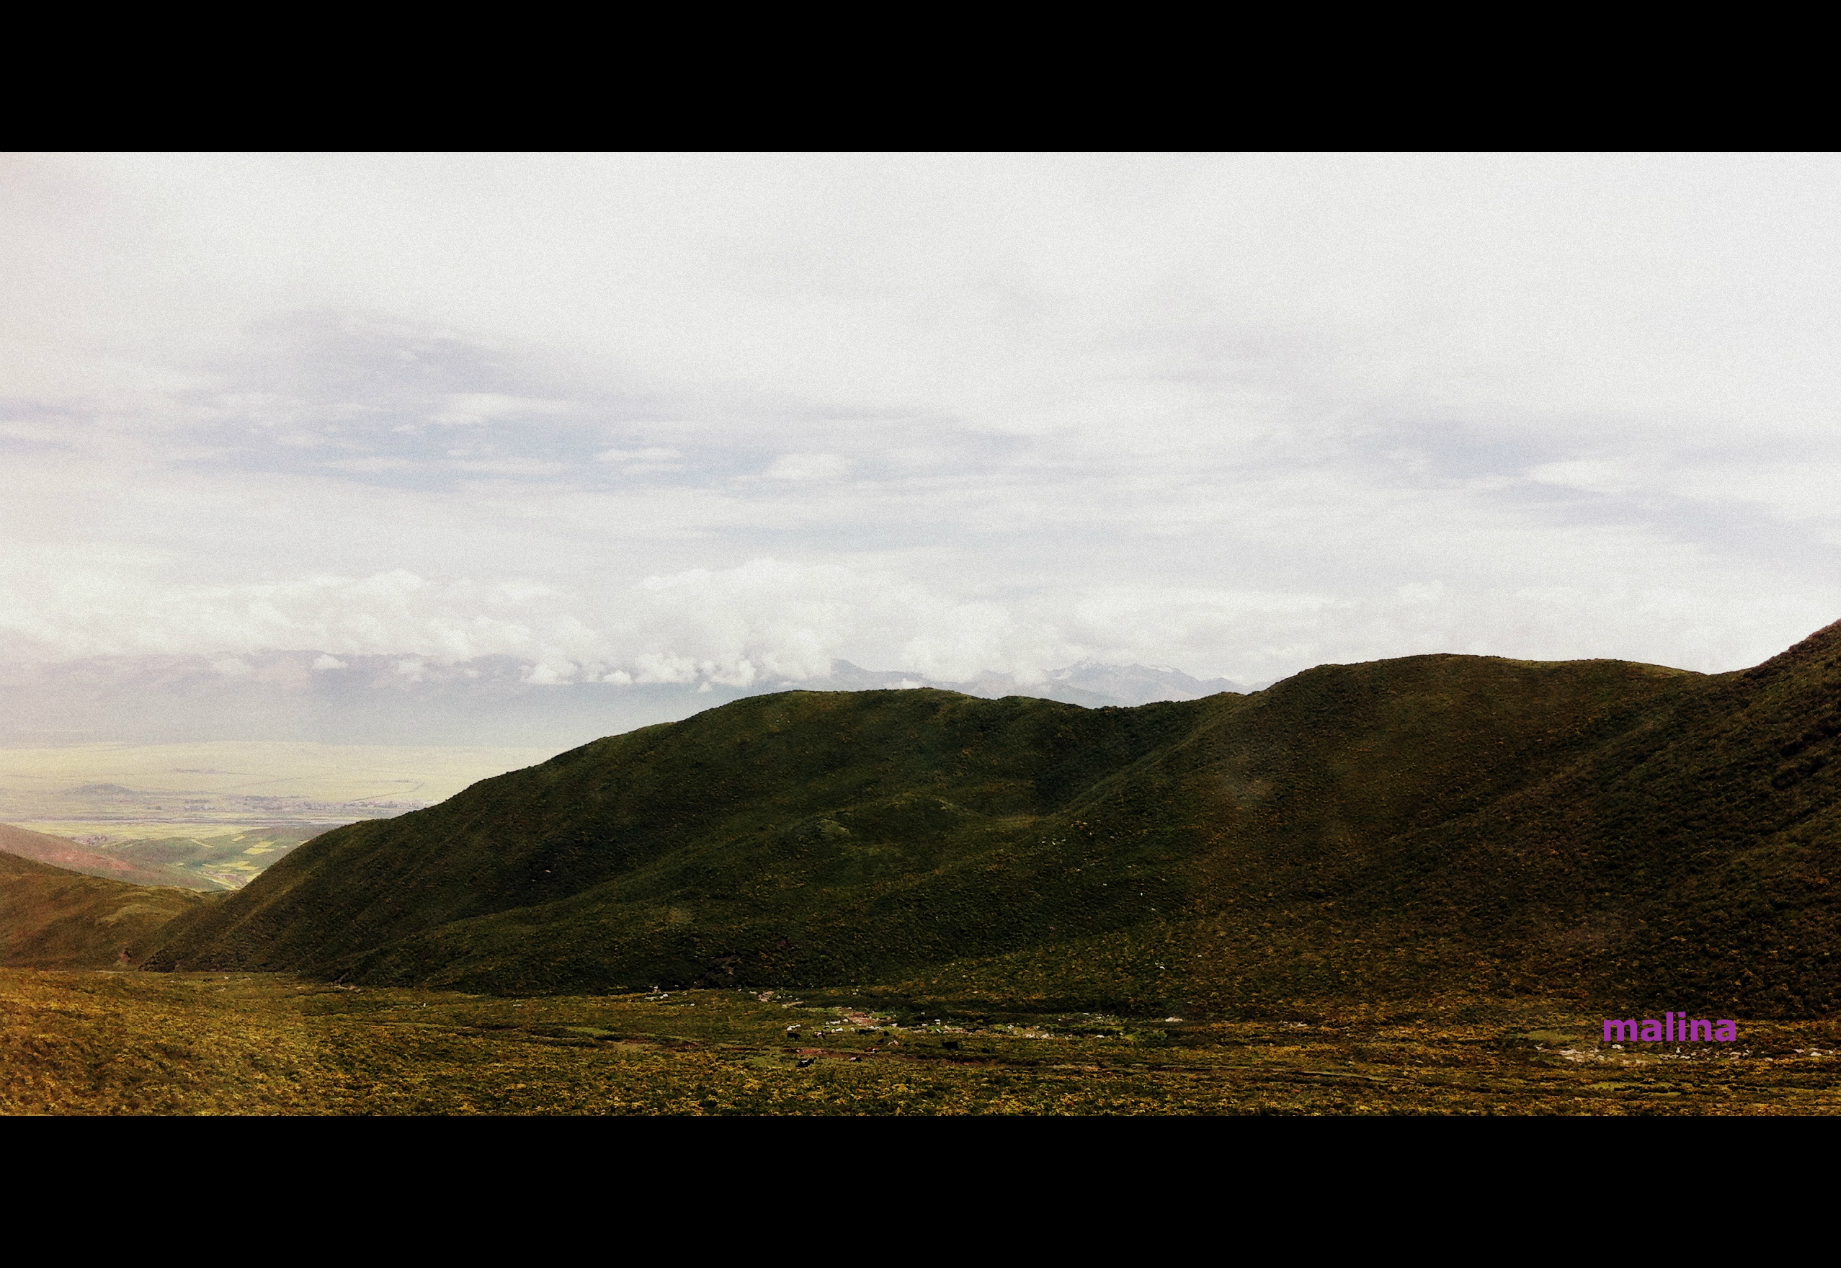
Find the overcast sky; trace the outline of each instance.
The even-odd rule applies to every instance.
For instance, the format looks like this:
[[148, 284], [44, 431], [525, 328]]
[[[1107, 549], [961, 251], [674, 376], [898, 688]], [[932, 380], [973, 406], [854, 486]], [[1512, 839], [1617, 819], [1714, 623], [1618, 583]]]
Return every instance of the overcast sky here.
[[182, 156], [13, 157], [0, 168], [0, 656], [11, 660], [285, 648], [449, 659], [509, 652], [544, 680], [615, 677], [732, 683], [824, 672], [833, 657], [955, 681], [988, 669], [1029, 677], [1088, 657], [1260, 681], [1318, 664], [1451, 650], [1529, 658], [1621, 657], [1711, 671], [1751, 665], [1841, 615], [1840, 160], [1833, 156]]

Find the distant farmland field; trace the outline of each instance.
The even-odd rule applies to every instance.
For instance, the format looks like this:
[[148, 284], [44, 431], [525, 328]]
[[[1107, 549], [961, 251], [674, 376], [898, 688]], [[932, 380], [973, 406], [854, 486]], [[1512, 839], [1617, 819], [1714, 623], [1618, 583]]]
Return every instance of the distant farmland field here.
[[552, 749], [439, 746], [351, 746], [282, 742], [225, 742], [154, 745], [98, 744], [58, 747], [0, 749], [0, 821], [75, 841], [92, 850], [169, 870], [172, 881], [202, 889], [238, 888], [295, 846], [328, 828], [362, 819], [384, 818], [443, 800], [474, 782], [548, 759]]

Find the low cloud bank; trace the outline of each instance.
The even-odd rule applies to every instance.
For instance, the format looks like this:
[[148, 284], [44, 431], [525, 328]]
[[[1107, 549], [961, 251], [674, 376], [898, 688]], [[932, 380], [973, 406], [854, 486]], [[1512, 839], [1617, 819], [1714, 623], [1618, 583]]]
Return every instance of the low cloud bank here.
[[1026, 687], [1047, 685], [1056, 670], [1081, 664], [1176, 666], [1199, 677], [1267, 682], [1315, 664], [1456, 651], [1546, 660], [1612, 655], [1711, 672], [1753, 664], [1831, 618], [1820, 595], [1791, 595], [1746, 613], [1744, 623], [1723, 619], [1692, 592], [1601, 583], [1576, 587], [1457, 589], [1425, 584], [1360, 598], [1231, 589], [1094, 587], [999, 599], [960, 597], [888, 572], [760, 559], [728, 570], [697, 569], [602, 587], [536, 579], [429, 578], [401, 569], [361, 578], [317, 576], [259, 585], [157, 587], [118, 573], [74, 572], [53, 578], [19, 577], [0, 585], [0, 660], [19, 667], [105, 658], [204, 657], [227, 679], [250, 672], [243, 658], [275, 651], [312, 652], [302, 673], [331, 673], [346, 658], [394, 658], [395, 672], [412, 683], [437, 668], [497, 657], [517, 664], [523, 681], [538, 685], [684, 686], [743, 690], [823, 679], [840, 660], [942, 683], [963, 683], [998, 674]]

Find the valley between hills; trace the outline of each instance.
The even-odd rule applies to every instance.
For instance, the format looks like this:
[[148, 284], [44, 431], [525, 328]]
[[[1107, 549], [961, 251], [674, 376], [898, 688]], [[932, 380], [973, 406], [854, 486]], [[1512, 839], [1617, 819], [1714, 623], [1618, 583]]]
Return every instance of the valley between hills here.
[[[1841, 622], [1750, 670], [1712, 676], [1619, 661], [1533, 662], [1450, 654], [1315, 668], [1257, 692], [1119, 708], [923, 689], [754, 695], [686, 719], [609, 737], [466, 788], [433, 806], [334, 827], [286, 853], [240, 889], [213, 894], [78, 874], [38, 859], [0, 858], [0, 1109], [19, 1112], [594, 1113], [1476, 1113], [1833, 1112], [1841, 933], [1832, 881], [1841, 865]], [[1740, 1020], [1739, 1044], [1608, 1045], [1597, 1020], [1679, 1011]]]

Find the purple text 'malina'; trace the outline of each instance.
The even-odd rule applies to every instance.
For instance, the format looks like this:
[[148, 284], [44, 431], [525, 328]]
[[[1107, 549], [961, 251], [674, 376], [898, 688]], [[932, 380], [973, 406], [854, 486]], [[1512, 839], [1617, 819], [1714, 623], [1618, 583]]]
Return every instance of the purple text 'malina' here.
[[1644, 1018], [1640, 1024], [1635, 1019], [1621, 1020], [1608, 1019], [1603, 1021], [1603, 1038], [1605, 1042], [1620, 1041], [1670, 1042], [1675, 1041], [1708, 1041], [1731, 1042], [1737, 1039], [1737, 1022], [1730, 1020], [1687, 1019], [1686, 1014], [1670, 1013], [1665, 1014], [1665, 1021]]

